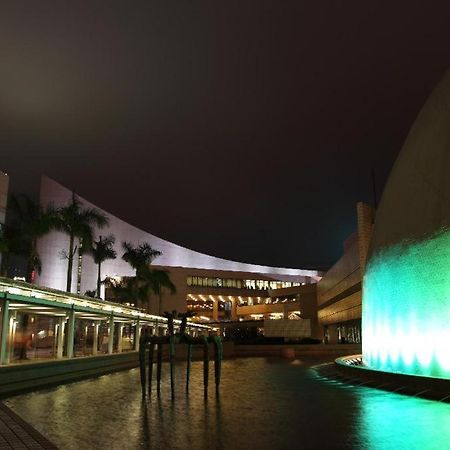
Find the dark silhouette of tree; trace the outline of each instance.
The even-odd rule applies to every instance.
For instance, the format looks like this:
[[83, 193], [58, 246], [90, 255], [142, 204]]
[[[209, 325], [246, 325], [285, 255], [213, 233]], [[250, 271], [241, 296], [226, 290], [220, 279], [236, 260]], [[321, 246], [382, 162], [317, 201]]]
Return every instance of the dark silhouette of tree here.
[[156, 271], [150, 269], [150, 265], [154, 259], [162, 254], [161, 252], [152, 248], [150, 244], [146, 243], [140, 244], [136, 247], [127, 242], [123, 242], [122, 245], [125, 252], [122, 257], [122, 259], [129, 263], [132, 268], [135, 269], [136, 275], [134, 279], [128, 279], [127, 283], [127, 287], [134, 297], [133, 298], [136, 302], [138, 307], [142, 307], [142, 305], [146, 303], [148, 304], [150, 295], [159, 284], [157, 280], [162, 279], [162, 275], [157, 278], [152, 273]]
[[113, 294], [114, 301], [121, 303], [129, 303], [139, 307], [143, 303], [142, 301], [146, 294], [146, 286], [139, 286], [139, 284], [136, 277], [123, 277], [119, 279], [112, 277], [107, 277], [103, 282], [107, 288], [110, 288]]
[[72, 278], [73, 260], [78, 247], [75, 243], [76, 239], [88, 248], [92, 245], [93, 237], [93, 227], [102, 228], [108, 224], [108, 218], [100, 211], [94, 208], [84, 208], [78, 198], [73, 194], [71, 202], [67, 205], [58, 209], [56, 225], [58, 230], [62, 231], [69, 235], [69, 246], [68, 251], [62, 250], [62, 256], [68, 260], [67, 277], [67, 283], [66, 288], [67, 292], [71, 292]]
[[122, 245], [124, 252], [122, 259], [128, 263], [136, 271], [136, 275], [143, 268], [151, 264], [154, 259], [162, 254], [161, 252], [152, 248], [150, 244], [146, 243], [139, 244], [136, 248], [131, 243], [123, 242]]
[[27, 259], [27, 269], [26, 280], [32, 282], [33, 272], [36, 271], [39, 275], [42, 270], [42, 264], [37, 249], [37, 239], [57, 228], [57, 212], [53, 207], [49, 206], [45, 208], [41, 206], [25, 195], [16, 196], [12, 195], [9, 201], [9, 206], [14, 216], [12, 230], [7, 244], [9, 251], [24, 255]]
[[169, 271], [160, 269], [153, 269], [149, 268], [147, 273], [143, 274], [149, 285], [149, 290], [158, 296], [159, 303], [158, 308], [158, 315], [162, 315], [162, 299], [164, 290], [168, 290], [171, 295], [176, 294], [176, 288], [170, 278]]
[[112, 235], [105, 237], [99, 236], [99, 240], [93, 241], [91, 246], [87, 247], [83, 246], [83, 253], [89, 253], [93, 256], [94, 262], [98, 265], [97, 282], [96, 297], [100, 299], [101, 277], [101, 264], [105, 261], [109, 259], [115, 259], [117, 256], [117, 254], [113, 247], [115, 242], [115, 237]]
[[0, 231], [0, 253], [1, 257], [0, 268], [0, 276], [7, 276], [7, 272], [8, 260], [9, 255], [12, 251], [12, 244], [11, 239], [8, 232], [9, 230], [4, 225]]

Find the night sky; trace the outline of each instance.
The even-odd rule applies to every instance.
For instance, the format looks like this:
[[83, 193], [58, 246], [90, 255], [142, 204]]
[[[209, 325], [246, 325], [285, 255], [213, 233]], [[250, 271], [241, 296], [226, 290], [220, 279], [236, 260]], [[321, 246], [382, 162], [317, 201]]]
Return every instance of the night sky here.
[[75, 2], [2, 2], [0, 12], [0, 166], [10, 174], [13, 191], [37, 194], [40, 174], [47, 174], [99, 206], [156, 235], [195, 250], [240, 261], [288, 267], [324, 267], [334, 262], [342, 252], [342, 241], [356, 229], [355, 205], [358, 200], [372, 201], [371, 168], [375, 168], [379, 193], [412, 123], [428, 95], [450, 64], [450, 2], [391, 1], [387, 2], [277, 0], [121, 2]]

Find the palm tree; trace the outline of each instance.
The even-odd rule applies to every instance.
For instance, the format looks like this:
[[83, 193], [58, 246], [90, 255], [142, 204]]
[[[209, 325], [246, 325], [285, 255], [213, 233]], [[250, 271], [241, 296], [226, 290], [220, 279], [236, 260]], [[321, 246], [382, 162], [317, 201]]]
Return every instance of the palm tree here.
[[148, 298], [148, 285], [138, 283], [137, 277], [125, 277], [118, 279], [111, 277], [107, 277], [103, 282], [112, 290], [114, 297], [114, 301], [121, 303], [134, 303], [139, 308], [143, 301]]
[[69, 248], [67, 252], [63, 250], [62, 255], [68, 260], [67, 277], [67, 284], [66, 288], [67, 292], [71, 292], [73, 261], [75, 255], [78, 247], [75, 243], [75, 239], [78, 239], [84, 246], [88, 247], [92, 245], [93, 226], [102, 228], [108, 224], [108, 217], [100, 211], [94, 208], [84, 208], [74, 193], [71, 202], [67, 205], [57, 210], [57, 221], [56, 225], [59, 230], [64, 232], [69, 235]]
[[10, 242], [6, 234], [6, 230], [4, 228], [0, 230], [0, 276], [6, 276], [7, 268], [6, 270], [7, 265], [6, 261], [8, 254], [9, 256], [11, 246]]
[[140, 270], [145, 267], [151, 264], [154, 259], [162, 254], [161, 252], [152, 248], [150, 244], [146, 243], [139, 244], [136, 248], [131, 243], [123, 242], [122, 244], [123, 250], [126, 252], [122, 255], [122, 259], [130, 264], [131, 267], [135, 270], [137, 275]]
[[100, 235], [98, 241], [94, 241], [91, 246], [87, 248], [83, 246], [83, 252], [90, 253], [93, 257], [94, 261], [98, 266], [96, 297], [100, 299], [101, 275], [101, 264], [105, 261], [109, 259], [115, 259], [117, 255], [116, 251], [112, 248], [115, 242], [115, 237], [112, 235], [110, 235], [104, 238]]
[[130, 264], [130, 266], [134, 269], [136, 274], [134, 279], [127, 279], [127, 288], [139, 307], [142, 307], [143, 302], [148, 302], [148, 298], [152, 289], [152, 281], [149, 275], [149, 266], [154, 259], [162, 254], [161, 252], [152, 248], [151, 245], [145, 242], [135, 247], [130, 243], [123, 241], [122, 246], [125, 253], [122, 255], [122, 259]]
[[9, 204], [15, 216], [14, 227], [14, 234], [10, 237], [9, 244], [9, 251], [14, 251], [27, 256], [27, 272], [26, 279], [31, 282], [35, 271], [40, 275], [42, 266], [39, 254], [37, 250], [37, 240], [51, 231], [56, 228], [56, 220], [57, 216], [56, 211], [53, 207], [49, 206], [44, 208], [25, 195], [16, 196], [12, 195], [10, 198]]
[[162, 315], [162, 300], [163, 292], [165, 289], [169, 290], [170, 294], [176, 294], [176, 288], [171, 280], [169, 275], [169, 271], [161, 269], [149, 269], [148, 277], [151, 290], [154, 294], [158, 296], [159, 302], [158, 311], [158, 315]]

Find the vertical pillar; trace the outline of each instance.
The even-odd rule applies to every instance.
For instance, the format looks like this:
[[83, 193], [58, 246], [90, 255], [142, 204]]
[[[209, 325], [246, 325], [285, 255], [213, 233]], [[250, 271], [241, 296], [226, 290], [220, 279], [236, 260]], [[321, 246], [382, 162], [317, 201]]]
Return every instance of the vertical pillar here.
[[9, 365], [11, 355], [15, 354], [14, 353], [14, 347], [17, 324], [15, 315], [10, 315], [9, 322], [9, 342], [6, 360], [5, 363]]
[[237, 302], [236, 298], [234, 298], [232, 299], [231, 314], [231, 319], [232, 321], [236, 321], [237, 319]]
[[94, 324], [93, 341], [93, 352], [92, 350], [93, 355], [97, 355], [98, 353], [98, 344], [99, 326], [99, 322], [97, 321], [96, 320]]
[[71, 359], [74, 355], [74, 348], [75, 326], [75, 312], [73, 306], [69, 313], [68, 324], [67, 346], [67, 357]]
[[219, 317], [219, 301], [215, 299], [214, 301], [213, 299], [213, 321], [218, 321]]
[[135, 328], [134, 349], [134, 350], [138, 351], [139, 349], [139, 345], [141, 333], [141, 327], [140, 322], [138, 317]]
[[66, 318], [64, 317], [60, 317], [62, 318], [59, 318], [58, 326], [57, 343], [57, 358], [59, 359], [63, 358], [64, 340], [65, 326]]
[[283, 319], [287, 320], [289, 317], [288, 305], [286, 303], [283, 307]]
[[9, 300], [5, 299], [2, 306], [2, 327], [1, 332], [0, 355], [0, 364], [7, 364], [8, 356], [8, 347], [9, 325]]
[[114, 317], [112, 312], [110, 316], [109, 327], [108, 347], [108, 354], [112, 354], [113, 352], [114, 332]]
[[120, 353], [122, 352], [122, 340], [123, 328], [123, 324], [121, 323], [119, 323], [118, 337], [117, 352]]

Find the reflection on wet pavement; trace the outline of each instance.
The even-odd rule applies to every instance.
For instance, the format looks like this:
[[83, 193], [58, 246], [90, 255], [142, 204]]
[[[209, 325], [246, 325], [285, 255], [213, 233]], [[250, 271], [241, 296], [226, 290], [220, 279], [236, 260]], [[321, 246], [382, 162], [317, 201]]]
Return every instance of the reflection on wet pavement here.
[[62, 449], [136, 449], [140, 448], [201, 449], [337, 449], [341, 448], [372, 449], [444, 449], [450, 441], [450, 405], [362, 387], [354, 387], [321, 378], [310, 366], [318, 362], [313, 360], [299, 360], [291, 361], [261, 358], [224, 360], [222, 375], [221, 395], [217, 398], [212, 387], [206, 400], [203, 395], [202, 362], [193, 362], [190, 392], [186, 395], [184, 389], [184, 365], [177, 366], [176, 398], [171, 400], [167, 364], [163, 369], [162, 393], [158, 398], [155, 391], [150, 400], [142, 401], [138, 369], [117, 373], [12, 398], [4, 402]]

